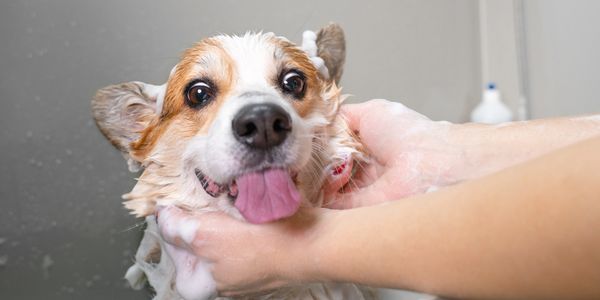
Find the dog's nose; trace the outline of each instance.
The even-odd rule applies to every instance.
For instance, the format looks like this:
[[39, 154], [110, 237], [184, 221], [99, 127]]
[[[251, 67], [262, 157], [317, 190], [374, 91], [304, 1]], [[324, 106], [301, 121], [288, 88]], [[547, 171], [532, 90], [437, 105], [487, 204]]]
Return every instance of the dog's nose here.
[[266, 103], [268, 104], [253, 104], [243, 107], [234, 118], [232, 124], [234, 135], [239, 141], [251, 147], [261, 149], [268, 149], [281, 144], [286, 138], [292, 128], [290, 116], [283, 108], [275, 104]]

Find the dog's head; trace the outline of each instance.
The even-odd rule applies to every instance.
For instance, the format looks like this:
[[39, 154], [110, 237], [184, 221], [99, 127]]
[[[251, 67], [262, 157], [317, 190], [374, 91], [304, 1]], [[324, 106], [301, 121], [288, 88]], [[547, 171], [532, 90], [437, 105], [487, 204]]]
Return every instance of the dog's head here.
[[137, 185], [127, 198], [126, 206], [139, 216], [153, 213], [155, 205], [175, 204], [192, 208], [213, 207], [235, 214], [239, 212], [250, 222], [260, 223], [286, 217], [296, 212], [303, 199], [315, 202], [328, 169], [334, 164], [343, 163], [344, 155], [349, 156], [353, 148], [346, 144], [344, 131], [334, 119], [341, 101], [340, 91], [336, 85], [342, 73], [345, 56], [345, 40], [340, 26], [332, 24], [316, 33], [305, 32], [302, 48], [283, 38], [270, 34], [247, 34], [243, 36], [220, 36], [204, 39], [183, 53], [181, 60], [172, 70], [167, 83], [161, 86], [132, 82], [107, 87], [98, 91], [93, 101], [94, 116], [101, 131], [126, 157], [131, 168], [141, 165], [144, 171]]

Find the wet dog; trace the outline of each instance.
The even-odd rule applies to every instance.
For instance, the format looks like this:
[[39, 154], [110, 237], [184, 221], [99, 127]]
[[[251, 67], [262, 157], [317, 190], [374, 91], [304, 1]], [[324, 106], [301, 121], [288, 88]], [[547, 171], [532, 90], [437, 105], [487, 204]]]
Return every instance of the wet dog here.
[[[349, 181], [354, 163], [362, 158], [361, 147], [338, 114], [343, 97], [337, 85], [342, 74], [345, 57], [345, 42], [343, 32], [339, 26], [331, 23], [317, 33], [305, 32], [301, 47], [271, 33], [249, 33], [242, 36], [221, 35], [205, 39], [184, 52], [180, 61], [173, 69], [166, 83], [158, 86], [137, 82], [130, 82], [106, 87], [98, 91], [92, 102], [94, 117], [100, 130], [123, 154], [132, 170], [143, 169], [137, 184], [129, 194], [124, 195], [126, 207], [139, 217], [145, 217], [148, 225], [136, 256], [136, 264], [130, 268], [126, 277], [134, 287], [141, 287], [145, 276], [157, 294], [155, 299], [210, 298], [215, 296], [213, 286], [206, 282], [207, 289], [193, 294], [179, 285], [173, 262], [179, 258], [162, 251], [165, 243], [158, 234], [153, 214], [157, 205], [175, 205], [188, 210], [201, 211], [219, 210], [252, 223], [264, 223], [292, 216], [302, 206], [321, 206], [324, 184], [339, 190]], [[371, 291], [349, 284], [313, 284], [270, 292], [260, 298], [359, 299], [372, 297]]]

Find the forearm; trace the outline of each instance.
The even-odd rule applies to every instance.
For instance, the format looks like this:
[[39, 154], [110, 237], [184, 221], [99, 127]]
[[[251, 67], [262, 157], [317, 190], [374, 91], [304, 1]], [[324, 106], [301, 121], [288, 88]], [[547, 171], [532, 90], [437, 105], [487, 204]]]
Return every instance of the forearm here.
[[462, 298], [510, 298], [531, 299], [600, 298], [600, 179], [600, 139], [596, 138], [492, 175], [432, 193], [381, 205], [331, 213], [323, 224], [321, 236], [305, 250], [304, 256], [312, 258], [305, 265], [305, 274], [311, 279], [358, 282], [371, 285], [411, 289]]
[[451, 132], [451, 142], [458, 144], [464, 149], [461, 162], [464, 162], [456, 172], [457, 181], [472, 179], [487, 175], [502, 169], [542, 155], [552, 151], [595, 136], [600, 135], [600, 115], [594, 116], [572, 117], [532, 120], [528, 121], [507, 123], [499, 125], [489, 125], [472, 123], [457, 125]]

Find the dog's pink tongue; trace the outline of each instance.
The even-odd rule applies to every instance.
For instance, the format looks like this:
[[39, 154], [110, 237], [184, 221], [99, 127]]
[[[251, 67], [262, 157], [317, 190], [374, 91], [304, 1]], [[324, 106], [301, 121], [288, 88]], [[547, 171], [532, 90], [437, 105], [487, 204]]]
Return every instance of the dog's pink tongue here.
[[288, 172], [282, 169], [269, 169], [264, 171], [246, 174], [236, 179], [238, 190], [238, 194], [235, 205], [248, 222], [255, 223], [264, 223], [280, 219], [291, 216], [298, 210], [300, 203], [300, 196]]

